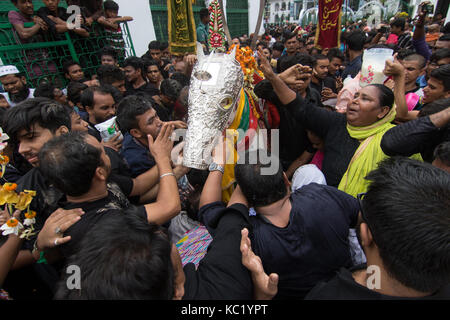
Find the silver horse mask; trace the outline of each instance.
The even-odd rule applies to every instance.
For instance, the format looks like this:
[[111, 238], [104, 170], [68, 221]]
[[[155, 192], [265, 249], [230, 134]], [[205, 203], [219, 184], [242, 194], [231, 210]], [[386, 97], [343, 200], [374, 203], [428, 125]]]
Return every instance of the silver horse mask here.
[[201, 45], [197, 47], [197, 56], [198, 60], [193, 69], [192, 74], [189, 91], [188, 124], [183, 155], [183, 166], [204, 170], [208, 168], [207, 158], [205, 150], [211, 150], [214, 138], [231, 124], [236, 112], [238, 97], [243, 86], [244, 76], [240, 64], [235, 60], [236, 48], [229, 54], [217, 53], [212, 52], [209, 56], [205, 56]]

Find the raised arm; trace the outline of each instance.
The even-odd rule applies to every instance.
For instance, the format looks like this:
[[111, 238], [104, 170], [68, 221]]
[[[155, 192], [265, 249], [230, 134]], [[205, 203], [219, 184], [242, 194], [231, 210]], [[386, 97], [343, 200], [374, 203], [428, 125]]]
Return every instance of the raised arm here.
[[[11, 269], [15, 261], [20, 249], [23, 240], [18, 236], [14, 234], [9, 234], [8, 238], [4, 244], [0, 248], [0, 287], [1, 287], [7, 275]], [[3, 225], [10, 217], [7, 209], [0, 211], [0, 218], [2, 221], [1, 225]], [[20, 215], [20, 211], [16, 211], [14, 215], [15, 218], [18, 219]], [[5, 217], [5, 219], [2, 218]]]
[[423, 153], [433, 139], [433, 137], [440, 134], [439, 128], [445, 127], [450, 121], [450, 107], [438, 113], [399, 125], [391, 129], [383, 135], [381, 146], [384, 153], [389, 156], [394, 156], [398, 155], [405, 156], [410, 156], [416, 153]]
[[160, 175], [159, 188], [156, 202], [154, 203], [145, 205], [147, 213], [148, 221], [160, 224], [167, 222], [179, 213], [181, 209], [180, 197], [179, 196], [177, 181], [172, 169], [170, 161], [170, 155], [172, 150], [173, 144], [171, 137], [174, 128], [172, 124], [164, 123], [158, 136], [154, 142], [151, 136], [148, 137], [150, 150], [155, 160]]
[[405, 69], [395, 56], [393, 61], [386, 60], [384, 72], [386, 76], [393, 76], [394, 84], [394, 96], [396, 108], [396, 120], [403, 121], [407, 121], [417, 119], [419, 111], [408, 111], [405, 95]]
[[[257, 53], [259, 54], [260, 66], [261, 71], [263, 72], [266, 79], [270, 81], [272, 85], [275, 92], [280, 100], [282, 104], [286, 105], [290, 103], [296, 99], [296, 93], [288, 87], [284, 81], [278, 76], [274, 73], [272, 68], [269, 62], [266, 58], [261, 50]], [[289, 68], [293, 71], [290, 73], [295, 79], [295, 74], [303, 66], [299, 65], [294, 68]]]
[[204, 186], [200, 197], [199, 208], [211, 203], [215, 202], [222, 201], [222, 184], [223, 172], [220, 170], [224, 170], [225, 165], [227, 157], [227, 145], [226, 141], [221, 140], [214, 148], [212, 152], [212, 161], [220, 167], [215, 170], [210, 172]]
[[431, 55], [431, 51], [425, 39], [425, 30], [424, 26], [426, 14], [422, 10], [423, 5], [430, 2], [425, 2], [420, 4], [418, 8], [418, 16], [417, 20], [415, 24], [415, 29], [413, 35], [413, 40], [412, 42], [416, 52], [425, 57], [426, 60], [429, 60]]

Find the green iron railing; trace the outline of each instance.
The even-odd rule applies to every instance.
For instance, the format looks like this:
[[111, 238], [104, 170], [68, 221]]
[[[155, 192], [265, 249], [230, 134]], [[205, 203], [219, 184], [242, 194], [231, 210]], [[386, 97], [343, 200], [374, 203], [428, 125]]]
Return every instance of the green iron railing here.
[[[232, 37], [240, 36], [245, 33], [248, 34], [248, 5], [247, 1], [239, 0], [227, 0], [226, 13], [227, 11], [227, 21], [230, 33]], [[149, 0], [156, 37], [157, 40], [162, 41], [168, 41], [168, 23], [167, 0]], [[205, 7], [204, 5], [204, 1], [199, 0], [194, 3], [193, 8], [194, 16], [196, 25], [200, 24], [199, 14], [200, 10]]]
[[[11, 10], [16, 10], [10, 1], [0, 1], [0, 59], [4, 65], [15, 65], [26, 77], [31, 86], [36, 87], [43, 81], [50, 81], [60, 87], [66, 86], [67, 82], [62, 71], [62, 67], [65, 61], [72, 60], [79, 62], [84, 70], [86, 76], [94, 75], [98, 67], [101, 63], [99, 54], [100, 50], [106, 46], [112, 46], [116, 48], [119, 56], [119, 64], [127, 57], [136, 55], [127, 23], [120, 23], [122, 33], [115, 34], [109, 33], [99, 24], [94, 24], [90, 29], [90, 38], [82, 38], [70, 32], [54, 36], [49, 33], [41, 33], [22, 44], [15, 35], [12, 26], [8, 21], [7, 12]], [[40, 7], [41, 1], [34, 1], [35, 9]], [[33, 26], [33, 23], [26, 23], [25, 27]], [[65, 1], [59, 4], [66, 8]]]

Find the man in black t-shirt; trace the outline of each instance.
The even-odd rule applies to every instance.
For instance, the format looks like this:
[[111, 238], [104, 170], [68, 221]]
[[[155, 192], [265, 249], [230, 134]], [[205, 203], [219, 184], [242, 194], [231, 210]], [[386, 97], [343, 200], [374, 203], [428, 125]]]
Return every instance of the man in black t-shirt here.
[[[238, 185], [227, 206], [240, 204], [243, 216], [248, 217], [250, 207], [254, 208], [256, 215], [249, 217], [253, 231], [249, 230], [253, 249], [261, 258], [264, 269], [269, 273], [278, 273], [279, 281], [277, 299], [302, 299], [318, 282], [330, 279], [341, 267], [350, 267], [352, 264], [348, 239], [349, 229], [356, 225], [359, 206], [356, 199], [332, 187], [315, 184], [304, 186], [291, 194], [288, 180], [275, 156], [270, 157], [270, 163], [266, 165], [260, 164], [261, 155], [254, 152], [242, 156], [241, 160], [254, 163], [257, 158], [256, 164], [236, 164], [235, 175]], [[223, 213], [225, 206], [221, 201], [222, 162], [210, 167], [211, 171], [203, 189], [200, 201], [199, 218], [208, 228], [215, 238], [215, 231], [210, 223]]]
[[312, 58], [314, 58], [313, 71], [311, 79], [310, 87], [318, 91], [322, 95], [323, 90], [326, 88], [330, 89], [332, 92], [336, 92], [336, 84], [334, 79], [328, 76], [328, 67], [330, 62], [327, 56], [323, 55], [316, 55]]
[[[130, 204], [127, 198], [119, 187], [109, 180], [111, 169], [111, 163], [102, 146], [94, 137], [85, 133], [72, 132], [53, 139], [46, 143], [39, 153], [41, 164], [40, 169], [46, 179], [65, 194], [67, 200], [58, 204], [64, 209], [82, 208], [85, 213], [80, 221], [67, 230], [65, 234], [71, 236], [71, 241], [61, 247], [62, 255], [67, 257], [74, 253], [81, 239], [104, 215], [107, 219], [108, 211], [128, 208]], [[156, 140], [150, 139], [149, 143], [158, 169], [161, 174], [157, 199], [154, 203], [138, 207], [140, 214], [147, 218], [148, 222], [160, 224], [166, 223], [180, 211], [180, 201], [177, 183], [170, 164], [170, 153], [174, 142], [169, 139], [174, 129], [169, 125], [164, 125]]]
[[7, 132], [10, 137], [12, 142], [18, 147], [18, 151], [34, 168], [17, 181], [18, 187], [17, 191], [30, 190], [36, 190], [36, 196], [31, 203], [31, 209], [39, 213], [36, 218], [36, 229], [41, 228], [47, 217], [47, 209], [59, 199], [61, 193], [51, 187], [42, 176], [39, 170], [39, 160], [38, 155], [43, 145], [53, 137], [69, 132], [71, 127], [71, 116], [66, 108], [52, 100], [45, 98], [30, 99], [7, 111], [3, 123], [3, 129]]
[[[379, 167], [368, 175], [367, 179], [371, 181], [367, 193], [358, 196], [361, 206], [358, 222], [358, 236], [367, 258], [367, 264], [348, 269], [342, 268], [335, 277], [327, 282], [322, 282], [312, 289], [305, 298], [309, 300], [327, 300], [336, 299], [351, 300], [450, 299], [450, 252], [447, 247], [450, 242], [449, 223], [450, 213], [448, 199], [450, 199], [449, 176], [445, 171], [428, 164], [411, 159], [398, 157], [384, 160]], [[255, 285], [260, 295], [271, 298], [276, 290], [259, 281], [267, 276], [261, 268], [255, 268], [260, 263], [254, 256], [251, 264], [246, 263], [253, 273], [253, 279], [259, 279]]]
[[136, 57], [130, 57], [125, 60], [123, 65], [125, 74], [126, 82], [126, 91], [125, 95], [135, 95], [139, 93], [143, 93], [147, 94], [153, 98], [159, 96], [159, 89], [155, 88], [147, 79], [144, 61], [140, 58]]

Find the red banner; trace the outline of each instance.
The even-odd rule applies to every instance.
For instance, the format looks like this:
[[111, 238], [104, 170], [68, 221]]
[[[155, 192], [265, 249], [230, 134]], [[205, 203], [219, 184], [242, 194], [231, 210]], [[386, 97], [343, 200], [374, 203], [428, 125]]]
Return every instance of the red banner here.
[[317, 30], [316, 29], [315, 45], [323, 49], [326, 48], [331, 48], [339, 46], [340, 29], [341, 19], [341, 11], [343, 0], [319, 0], [318, 21], [319, 22]]

